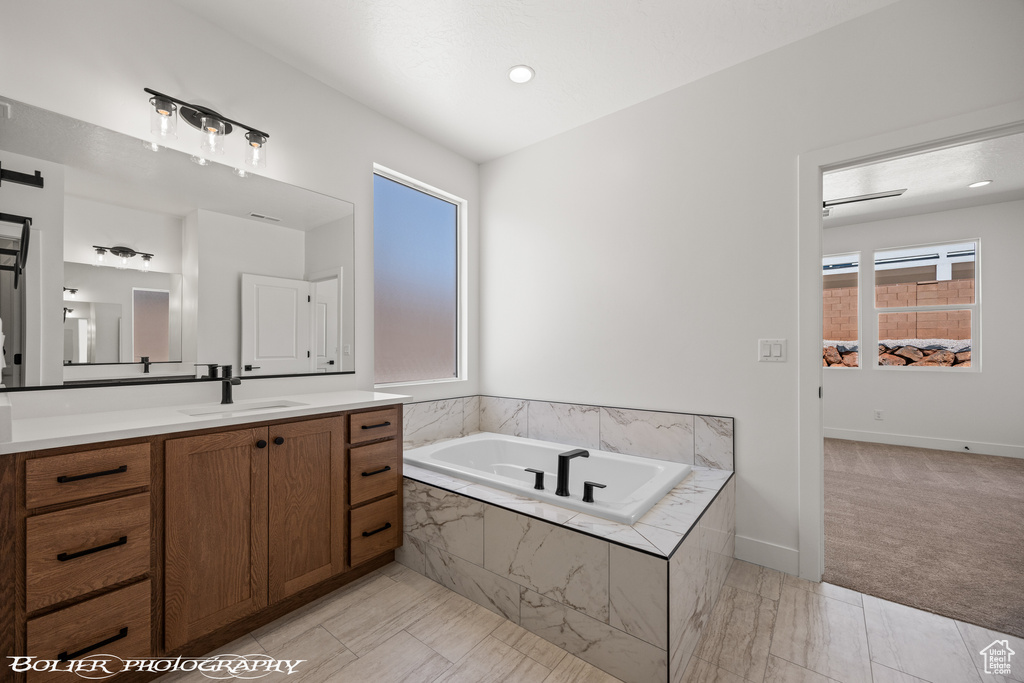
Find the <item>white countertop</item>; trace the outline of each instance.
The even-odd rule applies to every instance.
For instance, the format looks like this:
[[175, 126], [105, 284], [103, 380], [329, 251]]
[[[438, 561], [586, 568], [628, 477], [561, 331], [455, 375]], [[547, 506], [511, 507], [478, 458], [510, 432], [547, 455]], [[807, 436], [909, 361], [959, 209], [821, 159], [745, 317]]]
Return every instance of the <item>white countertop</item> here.
[[[217, 409], [221, 404], [215, 402], [107, 412], [95, 412], [12, 420], [12, 441], [0, 444], [0, 454], [5, 454], [211, 428], [236, 426], [251, 423], [404, 403], [408, 396], [368, 391], [351, 390], [275, 396], [270, 398], [237, 401], [223, 407], [226, 411], [192, 417], [180, 411], [201, 408]], [[265, 404], [276, 400], [296, 402], [304, 405], [246, 410], [246, 406]]]

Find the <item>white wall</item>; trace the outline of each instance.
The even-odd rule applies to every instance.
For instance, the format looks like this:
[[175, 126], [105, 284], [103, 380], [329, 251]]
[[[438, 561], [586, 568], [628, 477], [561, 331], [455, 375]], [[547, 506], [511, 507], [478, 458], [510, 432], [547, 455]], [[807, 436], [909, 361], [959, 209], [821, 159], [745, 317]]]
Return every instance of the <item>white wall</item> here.
[[[1024, 201], [1014, 201], [824, 230], [823, 248], [826, 253], [862, 252], [861, 263], [869, 266], [874, 249], [979, 238], [978, 275], [982, 337], [973, 347], [972, 366], [977, 364], [980, 349], [981, 371], [901, 372], [897, 369], [881, 369], [871, 362], [854, 371], [827, 370], [824, 374], [826, 436], [958, 450], [1024, 457], [1024, 423], [1019, 419], [1024, 408], [1024, 367], [1017, 361], [1024, 347], [1024, 316], [1022, 312], [1024, 289], [1024, 228]], [[862, 345], [873, 350], [878, 319], [872, 306], [873, 283], [868, 270], [862, 269], [861, 304]], [[884, 410], [884, 421], [873, 420], [874, 409]]]
[[[374, 161], [470, 200], [469, 253], [477, 252], [478, 165], [417, 134], [171, 4], [148, 0], [41, 0], [34, 2], [0, 0], [5, 35], [0, 45], [0, 94], [141, 138], [149, 138], [147, 95], [141, 90], [146, 86], [222, 111], [226, 116], [258, 126], [270, 132], [268, 176], [355, 203], [356, 301], [356, 374], [291, 380], [268, 379], [243, 383], [235, 392], [239, 398], [291, 390], [314, 391], [372, 388], [373, 369], [372, 174]], [[55, 397], [51, 392], [29, 392], [12, 396], [15, 417], [47, 412], [115, 407], [113, 396], [126, 396], [125, 405], [138, 405], [174, 395], [175, 399], [205, 397], [205, 386], [182, 389], [136, 387], [114, 390], [68, 390]], [[422, 400], [477, 392], [476, 263], [470, 267], [470, 379], [463, 383], [426, 385], [405, 390]], [[186, 136], [180, 136], [176, 147], [188, 151]], [[153, 49], [156, 42], [167, 49]]]
[[[797, 570], [799, 491], [797, 453], [797, 158], [803, 153], [1019, 99], [1024, 95], [1024, 4], [1014, 0], [962, 3], [951, 0], [906, 0], [578, 128], [481, 167], [482, 391], [488, 394], [736, 416], [738, 554], [745, 558], [790, 571]], [[791, 358], [788, 363], [755, 363], [757, 338], [789, 338]]]
[[[155, 254], [151, 264], [151, 270], [168, 273], [181, 273], [182, 231], [182, 218], [172, 215], [123, 207], [74, 196], [65, 195], [64, 261], [92, 264], [96, 261], [93, 246], [126, 246], [137, 251]], [[140, 257], [134, 257], [130, 267], [137, 269], [141, 268]]]

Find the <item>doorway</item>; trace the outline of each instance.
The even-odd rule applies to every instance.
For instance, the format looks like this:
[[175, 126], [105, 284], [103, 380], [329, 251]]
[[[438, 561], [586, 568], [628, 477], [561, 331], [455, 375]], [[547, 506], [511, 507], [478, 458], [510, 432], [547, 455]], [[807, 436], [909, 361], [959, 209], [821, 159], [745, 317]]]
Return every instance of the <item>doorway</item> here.
[[1014, 103], [800, 155], [798, 176], [799, 200], [798, 220], [799, 224], [799, 306], [798, 415], [799, 432], [798, 451], [800, 503], [799, 528], [799, 574], [803, 578], [818, 582], [823, 575], [825, 542], [824, 536], [823, 407], [823, 370], [820, 358], [822, 327], [822, 173], [945, 147], [1024, 131], [1024, 100]]

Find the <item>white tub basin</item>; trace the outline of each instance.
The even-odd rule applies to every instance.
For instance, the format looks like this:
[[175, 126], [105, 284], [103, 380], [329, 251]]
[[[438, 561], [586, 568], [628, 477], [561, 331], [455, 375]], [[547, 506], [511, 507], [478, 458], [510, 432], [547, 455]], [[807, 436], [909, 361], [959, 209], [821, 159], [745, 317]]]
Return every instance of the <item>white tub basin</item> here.
[[[416, 466], [496, 488], [631, 526], [658, 501], [690, 473], [690, 465], [589, 449], [589, 457], [570, 460], [569, 497], [555, 496], [558, 454], [571, 450], [573, 446], [491, 433], [480, 433], [406, 451], [403, 460]], [[606, 484], [606, 488], [594, 490], [594, 503], [582, 502], [584, 480]], [[527, 468], [545, 471], [545, 491], [534, 489], [535, 477]]]

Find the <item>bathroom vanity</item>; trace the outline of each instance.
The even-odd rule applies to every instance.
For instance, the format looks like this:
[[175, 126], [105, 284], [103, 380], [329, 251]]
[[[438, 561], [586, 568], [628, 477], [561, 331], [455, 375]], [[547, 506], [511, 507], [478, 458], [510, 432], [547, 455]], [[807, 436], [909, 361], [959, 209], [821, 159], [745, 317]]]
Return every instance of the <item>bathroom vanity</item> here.
[[[0, 657], [29, 654], [44, 659], [72, 658], [101, 653], [127, 657], [201, 655], [391, 561], [401, 540], [402, 480], [402, 397], [354, 391], [288, 397], [293, 405], [247, 409], [245, 402], [196, 416], [178, 407], [14, 421], [14, 441], [0, 447]], [[0, 670], [1, 681], [24, 679], [5, 665]], [[56, 674], [29, 672], [29, 683], [51, 680]]]

